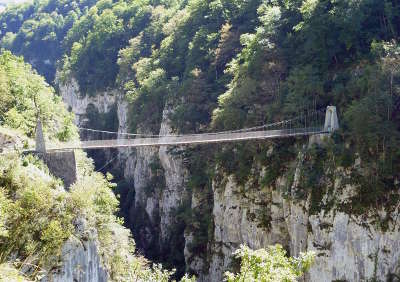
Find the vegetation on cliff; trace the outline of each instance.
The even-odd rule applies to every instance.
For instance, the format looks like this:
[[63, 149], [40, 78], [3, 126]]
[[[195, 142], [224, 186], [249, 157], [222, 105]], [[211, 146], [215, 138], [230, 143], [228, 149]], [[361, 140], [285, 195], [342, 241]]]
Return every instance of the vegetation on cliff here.
[[[57, 60], [66, 78], [72, 76], [77, 78], [83, 94], [91, 94], [109, 87], [118, 87], [125, 90], [132, 103], [135, 123], [145, 122], [150, 126], [160, 121], [160, 115], [154, 114], [161, 111], [167, 98], [178, 99], [173, 120], [178, 130], [187, 132], [210, 126], [211, 117], [215, 128], [236, 128], [276, 120], [288, 114], [333, 104], [338, 106], [344, 124], [346, 141], [353, 143], [357, 152], [389, 155], [396, 143], [388, 136], [388, 132], [397, 132], [398, 116], [396, 110], [398, 106], [399, 47], [397, 41], [399, 34], [399, 4], [395, 1], [334, 1], [326, 0], [284, 1], [198, 1], [130, 1], [126, 0], [70, 1], [48, 0], [12, 7], [0, 15], [2, 46], [33, 61], [52, 61], [48, 65], [55, 66]], [[358, 122], [369, 118], [368, 128]], [[375, 151], [367, 152], [370, 147], [376, 147]], [[375, 132], [377, 137], [370, 136], [369, 132]], [[52, 46], [47, 40], [51, 40], [57, 47]], [[359, 111], [366, 108], [371, 111]], [[45, 73], [38, 67], [40, 73]]]
[[235, 252], [235, 257], [241, 260], [240, 267], [240, 272], [236, 274], [230, 272], [226, 272], [226, 282], [239, 282], [243, 281], [250, 282], [254, 282], [258, 281], [267, 282], [279, 281], [286, 282], [294, 282], [303, 276], [304, 273], [309, 270], [315, 258], [315, 253], [301, 253], [298, 258], [288, 258], [285, 251], [281, 245], [275, 245], [277, 246], [272, 246], [267, 249], [262, 249], [254, 251], [245, 246], [241, 246], [241, 248]]
[[30, 137], [34, 136], [37, 119], [40, 118], [43, 124], [43, 129], [49, 139], [64, 141], [68, 141], [78, 136], [77, 131], [73, 123], [73, 114], [69, 113], [62, 102], [60, 97], [54, 95], [54, 90], [45, 82], [44, 78], [40, 76], [33, 70], [31, 66], [25, 63], [22, 57], [13, 56], [9, 51], [5, 51], [0, 54], [0, 125], [18, 130], [24, 135]]
[[[98, 250], [102, 263], [110, 276], [111, 281], [169, 281], [170, 277], [174, 272], [164, 270], [159, 266], [151, 267], [148, 261], [141, 257], [134, 255], [135, 247], [134, 243], [130, 236], [130, 232], [120, 225], [122, 221], [115, 216], [118, 206], [118, 202], [111, 189], [113, 185], [105, 179], [103, 175], [94, 171], [93, 165], [85, 155], [80, 154], [78, 159], [79, 179], [71, 188], [70, 192], [65, 191], [60, 180], [56, 179], [50, 175], [45, 165], [38, 159], [29, 155], [24, 157], [14, 154], [0, 156], [0, 280], [6, 280], [18, 276], [34, 281], [51, 275], [52, 271], [60, 267], [63, 261], [62, 248], [72, 237], [81, 241], [94, 240], [98, 245]], [[181, 281], [191, 281], [188, 276]]]

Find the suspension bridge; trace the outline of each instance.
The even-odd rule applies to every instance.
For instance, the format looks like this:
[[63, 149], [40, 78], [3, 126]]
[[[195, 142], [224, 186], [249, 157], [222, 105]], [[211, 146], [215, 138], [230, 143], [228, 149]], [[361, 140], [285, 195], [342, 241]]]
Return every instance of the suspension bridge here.
[[[36, 152], [62, 151], [80, 149], [98, 149], [115, 148], [161, 146], [170, 146], [189, 145], [219, 143], [236, 142], [250, 140], [260, 140], [276, 138], [282, 138], [323, 134], [329, 134], [338, 129], [339, 125], [337, 116], [336, 107], [330, 105], [326, 110], [320, 111], [311, 111], [294, 118], [278, 122], [250, 128], [212, 133], [173, 135], [156, 135], [136, 134], [122, 133], [98, 130], [86, 128], [80, 128], [80, 130], [90, 132], [94, 135], [100, 136], [99, 139], [69, 143], [63, 143], [54, 145], [50, 144], [47, 148], [44, 140], [41, 123], [39, 121], [36, 132]], [[112, 139], [107, 135], [114, 135]]]

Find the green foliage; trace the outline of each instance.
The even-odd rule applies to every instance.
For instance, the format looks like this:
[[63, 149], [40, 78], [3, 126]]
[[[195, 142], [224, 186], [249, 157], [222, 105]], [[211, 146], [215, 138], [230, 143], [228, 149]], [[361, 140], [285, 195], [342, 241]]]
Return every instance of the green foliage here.
[[28, 278], [23, 275], [12, 265], [4, 263], [5, 264], [0, 264], [0, 280], [3, 281], [8, 281], [23, 282], [30, 281], [32, 280], [28, 280]]
[[[259, 9], [261, 25], [257, 30], [257, 34], [242, 34], [241, 41], [244, 49], [230, 62], [226, 71], [230, 73], [233, 78], [228, 86], [228, 90], [218, 98], [219, 104], [219, 108], [214, 111], [213, 118], [213, 123], [216, 128], [240, 128], [250, 124], [254, 125], [264, 122], [266, 118], [270, 118], [274, 111], [276, 96], [281, 94], [280, 89], [279, 81], [284, 69], [280, 61], [280, 55], [275, 49], [274, 41], [275, 37], [274, 31], [278, 28], [281, 16], [280, 9], [275, 7], [271, 8], [263, 5]], [[267, 65], [264, 64], [265, 60], [269, 62]]]
[[240, 144], [232, 146], [227, 146], [221, 149], [216, 157], [217, 163], [220, 163], [224, 169], [228, 174], [234, 174], [236, 177], [236, 181], [241, 185], [245, 184], [245, 182], [249, 179], [251, 170], [251, 164], [253, 163], [255, 156], [256, 146], [247, 146], [247, 144]]
[[24, 63], [22, 58], [13, 56], [10, 52], [4, 51], [0, 56], [0, 82], [1, 86], [0, 95], [0, 125], [9, 127], [20, 131], [30, 137], [34, 135], [37, 119], [38, 116], [42, 121], [45, 133], [48, 138], [63, 141], [67, 141], [77, 137], [76, 127], [73, 124], [73, 118], [72, 114], [68, 113], [60, 98], [54, 94], [54, 90], [45, 83], [44, 79], [35, 73], [30, 66]]
[[0, 27], [1, 47], [6, 48], [19, 55], [23, 55], [26, 61], [32, 62], [32, 63], [39, 73], [45, 76], [48, 82], [52, 83], [55, 77], [56, 63], [61, 57], [64, 51], [63, 44], [64, 37], [75, 21], [80, 17], [87, 12], [88, 7], [94, 6], [95, 0], [70, 1], [49, 0], [51, 1], [36, 1], [33, 3], [26, 3], [8, 8], [0, 15]]
[[[211, 3], [196, 1], [181, 2], [177, 1], [180, 5], [168, 4], [157, 6], [153, 9], [151, 19], [137, 36], [130, 40], [129, 45], [120, 51], [120, 57], [118, 61], [120, 68], [118, 82], [123, 86], [132, 102], [131, 118], [135, 123], [131, 128], [135, 130], [138, 124], [144, 123], [147, 127], [158, 130], [161, 119], [161, 113], [167, 99], [172, 98], [177, 108], [171, 116], [172, 123], [178, 131], [196, 131], [210, 122], [212, 110], [215, 108], [218, 94], [224, 87], [227, 78], [223, 73], [225, 65], [233, 55], [228, 52], [239, 46], [226, 40], [231, 37], [238, 37], [238, 32], [229, 33], [229, 29], [223, 29], [224, 21], [238, 21], [235, 31], [241, 26], [245, 29], [249, 29], [248, 25], [243, 25], [239, 18], [244, 22], [252, 17], [252, 13], [247, 11], [259, 5], [257, 1], [249, 1], [242, 5], [228, 1], [215, 1]], [[220, 29], [228, 34], [221, 38]], [[252, 23], [251, 19], [246, 23]], [[236, 18], [230, 17], [233, 14]], [[207, 21], [202, 20], [207, 17]]]
[[150, 132], [156, 132], [162, 119], [162, 112], [164, 105], [164, 94], [169, 91], [169, 86], [165, 80], [165, 71], [154, 64], [150, 58], [143, 58], [133, 65], [133, 69], [137, 74], [137, 84], [131, 81], [124, 85], [127, 92], [127, 97], [131, 102], [130, 114], [132, 123], [130, 128], [138, 130], [138, 125], [146, 126]]
[[[0, 218], [5, 219], [6, 219], [6, 217], [10, 211], [11, 201], [6, 197], [5, 190], [4, 192], [2, 188], [0, 191]], [[0, 236], [6, 238], [4, 237], [8, 237], [8, 231], [4, 221], [2, 220], [0, 223]]]
[[291, 161], [293, 161], [296, 157], [296, 149], [293, 148], [294, 140], [283, 140], [276, 142], [248, 142], [240, 144], [228, 145], [224, 146], [218, 150], [215, 156], [215, 162], [223, 168], [224, 172], [230, 175], [234, 175], [238, 184], [243, 185], [254, 176], [252, 172], [252, 164], [256, 163], [265, 167], [266, 169], [264, 176], [256, 186], [271, 186], [279, 176], [282, 176], [287, 169]]
[[[135, 260], [131, 266], [132, 268], [131, 274], [128, 281], [141, 281], [150, 282], [154, 281], [161, 282], [170, 282], [168, 281], [176, 282], [176, 280], [171, 280], [171, 276], [175, 273], [172, 271], [164, 270], [161, 265], [154, 265], [150, 268], [148, 267], [145, 260]], [[188, 276], [189, 275], [184, 275], [180, 281], [183, 282], [195, 282], [197, 278]]]
[[89, 104], [86, 109], [86, 116], [88, 120], [87, 127], [94, 129], [104, 130], [109, 131], [118, 131], [118, 127], [119, 123], [118, 122], [117, 109], [116, 105], [113, 105], [107, 113], [100, 113], [98, 109], [93, 104]]
[[245, 246], [241, 246], [241, 248], [235, 252], [235, 256], [241, 260], [240, 272], [236, 274], [228, 272], [224, 273], [228, 282], [251, 281], [256, 281], [267, 282], [271, 281], [290, 282], [295, 282], [311, 267], [315, 259], [315, 255], [313, 252], [303, 253], [302, 252], [298, 258], [290, 258], [286, 256], [286, 252], [281, 245], [271, 246], [266, 249], [262, 249], [254, 251]]
[[[67, 211], [69, 203], [66, 193], [60, 191], [59, 182], [44, 173], [39, 169], [29, 162], [27, 166], [23, 166], [23, 162], [17, 156], [3, 156], [0, 160], [0, 185], [2, 188], [2, 202], [6, 201], [6, 205], [2, 208], [1, 221], [5, 230], [0, 238], [1, 245], [0, 252], [0, 260], [2, 264], [9, 261], [11, 254], [16, 254], [21, 264], [18, 267], [24, 266], [24, 261], [28, 261], [32, 264], [36, 265], [38, 269], [46, 268], [55, 263], [54, 258], [60, 254], [62, 244], [73, 232], [72, 220], [75, 216]], [[39, 275], [36, 269], [31, 276]]]
[[317, 214], [322, 210], [328, 211], [331, 206], [332, 208], [332, 201], [331, 197], [323, 201], [323, 197], [327, 194], [330, 195], [334, 190], [333, 184], [334, 180], [333, 172], [334, 166], [331, 161], [331, 157], [329, 154], [327, 147], [314, 145], [304, 153], [304, 158], [302, 162], [298, 186], [295, 191], [295, 197], [305, 200], [305, 199], [309, 198], [310, 202], [310, 206], [309, 210], [310, 214]]
[[154, 157], [149, 165], [151, 172], [151, 176], [145, 188], [144, 189], [145, 192], [147, 197], [151, 197], [152, 196], [157, 195], [166, 187], [164, 170], [158, 157]]
[[118, 74], [119, 69], [117, 63], [118, 54], [121, 49], [127, 45], [130, 38], [139, 35], [139, 33], [149, 21], [152, 11], [149, 1], [117, 1], [113, 3], [112, 1], [98, 1], [88, 12], [76, 21], [68, 32], [65, 40], [66, 54], [63, 64], [63, 72], [72, 75], [78, 79], [79, 85], [83, 94], [95, 95], [96, 91], [103, 90], [109, 87], [113, 87]]

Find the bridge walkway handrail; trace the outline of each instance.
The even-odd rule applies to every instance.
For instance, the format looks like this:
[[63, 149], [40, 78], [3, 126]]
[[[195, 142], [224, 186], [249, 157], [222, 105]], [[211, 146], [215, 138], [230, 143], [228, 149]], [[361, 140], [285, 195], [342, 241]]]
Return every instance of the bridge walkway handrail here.
[[284, 129], [276, 130], [245, 132], [238, 132], [218, 134], [218, 135], [210, 133], [184, 136], [171, 136], [173, 135], [159, 137], [147, 138], [125, 139], [98, 140], [84, 141], [76, 143], [67, 143], [55, 146], [56, 147], [48, 146], [47, 151], [82, 149], [96, 149], [111, 148], [134, 147], [159, 146], [167, 146], [188, 145], [231, 142], [239, 141], [268, 139], [286, 137], [301, 136], [319, 134], [325, 134], [329, 133], [321, 127], [312, 127], [310, 128]]

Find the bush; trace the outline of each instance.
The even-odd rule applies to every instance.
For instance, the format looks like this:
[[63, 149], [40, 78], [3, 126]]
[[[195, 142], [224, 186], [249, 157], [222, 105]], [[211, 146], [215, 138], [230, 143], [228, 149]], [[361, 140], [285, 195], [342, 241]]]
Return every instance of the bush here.
[[228, 272], [224, 273], [228, 282], [238, 282], [243, 281], [250, 282], [254, 282], [258, 281], [263, 282], [296, 282], [310, 268], [314, 261], [315, 255], [313, 252], [303, 253], [302, 252], [298, 258], [291, 258], [286, 256], [286, 252], [281, 245], [274, 245], [276, 246], [271, 246], [266, 249], [261, 249], [254, 251], [245, 246], [241, 246], [241, 248], [235, 252], [235, 257], [241, 260], [240, 268], [240, 272], [236, 274]]

